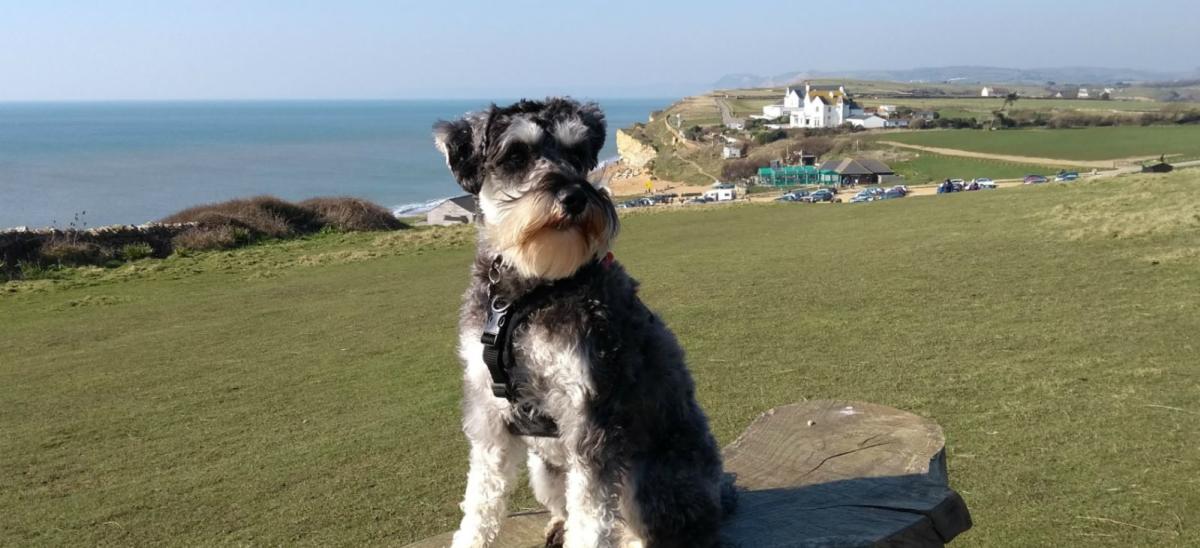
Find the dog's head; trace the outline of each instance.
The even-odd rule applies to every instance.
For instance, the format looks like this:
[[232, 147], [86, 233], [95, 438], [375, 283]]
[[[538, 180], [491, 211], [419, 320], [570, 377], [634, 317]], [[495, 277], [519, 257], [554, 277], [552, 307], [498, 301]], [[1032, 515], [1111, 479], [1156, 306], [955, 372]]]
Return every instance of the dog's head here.
[[607, 252], [618, 229], [617, 213], [607, 193], [589, 183], [585, 176], [597, 165], [597, 156], [604, 143], [606, 126], [603, 114], [595, 103], [581, 104], [570, 99], [552, 98], [542, 101], [523, 100], [510, 106], [470, 114], [459, 120], [438, 122], [434, 127], [435, 145], [442, 151], [455, 178], [467, 192], [477, 195], [483, 215], [482, 236], [521, 275], [550, 279], [568, 277], [586, 263]]

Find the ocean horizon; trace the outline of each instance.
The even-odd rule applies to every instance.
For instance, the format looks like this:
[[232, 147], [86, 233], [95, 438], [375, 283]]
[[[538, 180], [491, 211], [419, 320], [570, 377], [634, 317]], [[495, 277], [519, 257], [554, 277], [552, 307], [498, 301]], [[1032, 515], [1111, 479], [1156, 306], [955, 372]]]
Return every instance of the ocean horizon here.
[[[320, 196], [353, 196], [375, 202], [400, 214], [412, 213], [461, 192], [432, 143], [432, 123], [484, 108], [493, 100], [453, 100], [172, 101], [0, 103], [0, 227], [96, 226], [147, 223], [194, 205], [259, 195], [272, 195], [293, 201]], [[646, 119], [650, 112], [666, 107], [672, 99], [595, 99], [607, 115], [609, 135], [599, 157], [604, 160], [616, 157], [615, 130]]]

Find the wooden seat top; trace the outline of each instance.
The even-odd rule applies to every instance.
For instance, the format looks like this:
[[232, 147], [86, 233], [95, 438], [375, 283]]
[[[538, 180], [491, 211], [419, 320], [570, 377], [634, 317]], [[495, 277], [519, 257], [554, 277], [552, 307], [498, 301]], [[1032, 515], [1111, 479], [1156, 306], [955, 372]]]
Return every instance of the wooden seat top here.
[[[723, 453], [726, 471], [735, 474], [739, 495], [737, 512], [723, 525], [722, 536], [725, 546], [751, 548], [882, 546], [941, 546], [972, 526], [964, 500], [948, 486], [943, 434], [939, 426], [930, 420], [886, 406], [851, 401], [811, 401], [774, 408], [759, 416]], [[544, 511], [511, 516], [505, 522], [497, 546], [502, 548], [543, 546], [542, 533], [548, 518]], [[450, 533], [410, 544], [408, 548], [435, 548], [449, 545]]]

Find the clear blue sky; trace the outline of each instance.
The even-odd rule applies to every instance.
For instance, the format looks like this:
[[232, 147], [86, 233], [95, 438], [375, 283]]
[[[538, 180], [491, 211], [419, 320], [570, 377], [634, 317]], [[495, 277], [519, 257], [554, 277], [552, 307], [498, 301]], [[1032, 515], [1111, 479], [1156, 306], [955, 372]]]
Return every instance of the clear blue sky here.
[[742, 72], [770, 74], [809, 69], [890, 69], [961, 64], [1031, 68], [1073, 65], [1192, 71], [1200, 62], [1200, 0], [895, 1], [845, 0], [830, 2], [746, 1], [572, 1], [178, 0], [0, 0], [0, 100], [496, 97], [558, 93], [595, 96], [662, 96], [701, 89], [725, 74]]

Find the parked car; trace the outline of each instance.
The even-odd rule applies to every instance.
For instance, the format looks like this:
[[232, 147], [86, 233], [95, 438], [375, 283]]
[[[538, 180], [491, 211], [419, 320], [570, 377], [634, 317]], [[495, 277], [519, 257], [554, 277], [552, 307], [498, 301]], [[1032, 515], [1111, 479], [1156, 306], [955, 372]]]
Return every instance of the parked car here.
[[1079, 176], [1078, 172], [1068, 171], [1063, 171], [1056, 174], [1055, 180], [1061, 182], [1068, 182], [1078, 180]]
[[1038, 184], [1045, 183], [1049, 180], [1046, 177], [1041, 175], [1032, 174], [1028, 175], [1024, 179], [1024, 184]]
[[898, 189], [893, 188], [885, 191], [879, 198], [879, 199], [883, 200], [901, 198], [905, 197], [906, 193]]
[[712, 201], [702, 196], [693, 197], [688, 199], [683, 202], [683, 204], [687, 205], [702, 204], [706, 204]]
[[976, 178], [971, 182], [977, 185], [981, 189], [997, 189], [997, 183], [993, 179], [989, 178]]
[[797, 202], [801, 201], [799, 197], [791, 193], [786, 193], [774, 199], [774, 201], [779, 202]]
[[813, 192], [810, 194], [801, 198], [801, 200], [807, 203], [829, 202], [833, 202], [834, 198], [834, 193], [826, 188], [822, 188]]
[[937, 186], [937, 194], [940, 194], [956, 192], [961, 190], [961, 187], [956, 187], [950, 179], [947, 179]]
[[850, 203], [864, 203], [873, 201], [877, 198], [869, 193], [864, 192], [860, 192], [850, 199]]

